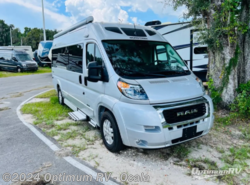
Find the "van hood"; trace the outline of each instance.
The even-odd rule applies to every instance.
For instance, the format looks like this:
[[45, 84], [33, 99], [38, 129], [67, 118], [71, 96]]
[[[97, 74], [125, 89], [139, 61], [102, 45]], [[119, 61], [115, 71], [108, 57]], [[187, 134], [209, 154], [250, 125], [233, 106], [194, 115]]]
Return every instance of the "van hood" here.
[[196, 80], [196, 76], [194, 75], [187, 75], [189, 76], [174, 77], [170, 78], [152, 79], [135, 80], [143, 87], [148, 97], [151, 104], [162, 103], [172, 102], [185, 100], [199, 97], [204, 95], [204, 93], [200, 85]]
[[21, 61], [22, 64], [36, 64], [36, 62], [35, 61], [27, 60], [25, 61]]

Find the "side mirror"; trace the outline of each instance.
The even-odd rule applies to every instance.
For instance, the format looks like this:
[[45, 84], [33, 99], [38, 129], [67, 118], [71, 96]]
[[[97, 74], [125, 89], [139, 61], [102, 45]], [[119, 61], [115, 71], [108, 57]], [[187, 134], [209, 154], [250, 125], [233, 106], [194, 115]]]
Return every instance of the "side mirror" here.
[[12, 60], [17, 62], [18, 60], [17, 61], [16, 57], [12, 57]]
[[96, 61], [92, 61], [94, 62], [90, 62], [88, 65], [88, 81], [92, 82], [96, 82], [104, 80], [103, 79], [103, 66], [98, 65]]

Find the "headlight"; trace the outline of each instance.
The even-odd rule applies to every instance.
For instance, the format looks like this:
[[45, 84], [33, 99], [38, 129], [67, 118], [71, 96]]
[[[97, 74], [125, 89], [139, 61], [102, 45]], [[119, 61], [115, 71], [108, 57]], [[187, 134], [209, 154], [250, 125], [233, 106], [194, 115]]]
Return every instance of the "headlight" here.
[[139, 85], [133, 85], [120, 81], [118, 81], [117, 86], [121, 93], [125, 96], [132, 99], [141, 100], [148, 100], [148, 96], [147, 95], [143, 88]]
[[26, 64], [22, 64], [23, 67], [26, 67]]
[[197, 83], [198, 82], [201, 87], [203, 92], [205, 92], [205, 87], [204, 89], [203, 83], [197, 76], [196, 78]]

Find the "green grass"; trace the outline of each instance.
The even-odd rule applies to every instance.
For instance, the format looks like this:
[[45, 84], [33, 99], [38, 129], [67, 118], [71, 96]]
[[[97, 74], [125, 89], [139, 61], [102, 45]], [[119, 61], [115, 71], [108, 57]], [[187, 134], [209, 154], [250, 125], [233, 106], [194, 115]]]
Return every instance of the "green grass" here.
[[25, 114], [33, 114], [31, 115], [35, 116], [36, 120], [34, 124], [42, 124], [40, 123], [52, 124], [56, 120], [61, 120], [67, 117], [68, 117], [68, 112], [72, 111], [66, 106], [63, 106], [58, 103], [58, 98], [54, 96], [51, 96], [49, 102], [38, 102], [25, 104], [21, 109], [22, 113]]
[[173, 157], [174, 156], [180, 159], [181, 160], [182, 160], [188, 157], [188, 156], [191, 151], [189, 147], [184, 144], [179, 144], [181, 145], [178, 145], [171, 147], [171, 153], [173, 153]]
[[45, 68], [38, 68], [38, 70], [34, 72], [30, 71], [31, 72], [22, 72], [20, 73], [14, 72], [0, 71], [0, 78], [10, 77], [17, 76], [31, 75], [34, 74], [50, 73], [51, 73], [51, 68], [47, 67], [43, 67]]
[[37, 96], [35, 97], [38, 98], [47, 98], [56, 97], [57, 95], [57, 94], [56, 90], [51, 90], [49, 91], [48, 91], [44, 93]]
[[61, 133], [60, 136], [59, 141], [65, 141], [70, 139], [74, 139], [78, 136], [80, 135], [78, 131], [76, 130], [74, 130], [69, 132], [63, 133]]

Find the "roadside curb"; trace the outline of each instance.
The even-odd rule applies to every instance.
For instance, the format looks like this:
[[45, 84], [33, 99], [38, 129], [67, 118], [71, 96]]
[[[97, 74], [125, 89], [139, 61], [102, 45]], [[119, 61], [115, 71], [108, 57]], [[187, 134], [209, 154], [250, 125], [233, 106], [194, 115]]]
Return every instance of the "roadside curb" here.
[[[23, 118], [20, 110], [22, 106], [37, 96], [53, 89], [49, 89], [47, 90], [42, 92], [31, 97], [24, 101], [17, 107], [16, 112], [18, 117], [24, 125], [28, 127], [34, 134], [48, 146], [51, 150], [55, 152], [59, 150], [60, 150], [60, 148], [44, 135], [36, 128], [31, 124], [27, 123]], [[87, 166], [79, 162], [75, 159], [73, 157], [67, 156], [68, 157], [63, 157], [63, 159], [75, 167], [87, 174], [90, 175], [95, 179], [97, 178], [97, 172], [93, 170]], [[117, 183], [110, 181], [106, 182], [104, 178], [103, 177], [103, 182], [97, 181], [105, 185], [117, 185]]]

